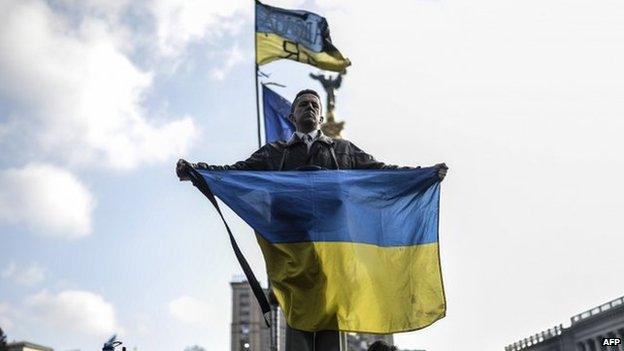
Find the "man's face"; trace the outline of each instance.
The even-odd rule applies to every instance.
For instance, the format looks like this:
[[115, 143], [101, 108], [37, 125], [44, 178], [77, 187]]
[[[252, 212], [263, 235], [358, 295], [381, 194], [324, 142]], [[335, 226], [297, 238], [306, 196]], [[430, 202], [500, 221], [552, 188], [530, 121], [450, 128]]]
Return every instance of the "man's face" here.
[[319, 98], [312, 94], [304, 94], [295, 100], [293, 112], [290, 117], [291, 121], [295, 124], [297, 131], [304, 133], [308, 133], [314, 130], [318, 129], [323, 120], [321, 113], [321, 107]]

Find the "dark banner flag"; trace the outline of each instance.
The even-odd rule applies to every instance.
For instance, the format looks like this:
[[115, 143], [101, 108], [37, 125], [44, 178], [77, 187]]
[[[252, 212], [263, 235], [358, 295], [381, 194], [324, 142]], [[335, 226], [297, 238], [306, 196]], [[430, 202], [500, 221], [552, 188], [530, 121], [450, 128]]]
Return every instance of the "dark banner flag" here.
[[263, 84], [262, 87], [263, 107], [265, 128], [265, 139], [266, 143], [277, 141], [286, 141], [291, 137], [295, 130], [295, 126], [288, 119], [291, 107], [291, 103], [287, 100]]
[[265, 5], [256, 1], [256, 26], [257, 64], [262, 65], [280, 59], [288, 59], [309, 64], [327, 70], [339, 72], [343, 71], [352, 63], [344, 57], [332, 43], [327, 22], [325, 18], [314, 13], [301, 10], [289, 10]]

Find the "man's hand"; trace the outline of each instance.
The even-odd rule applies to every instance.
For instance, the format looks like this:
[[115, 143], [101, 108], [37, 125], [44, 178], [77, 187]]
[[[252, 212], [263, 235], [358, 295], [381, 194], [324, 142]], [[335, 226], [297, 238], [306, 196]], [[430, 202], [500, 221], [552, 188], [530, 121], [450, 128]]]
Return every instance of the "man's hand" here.
[[437, 164], [433, 167], [436, 167], [438, 170], [438, 176], [441, 182], [445, 177], [449, 168], [448, 167], [445, 163], [439, 163], [441, 164]]
[[193, 168], [193, 165], [187, 161], [183, 159], [179, 159], [176, 165], [176, 174], [179, 178], [180, 181], [187, 181], [191, 179], [190, 177], [190, 173], [189, 172], [190, 168]]

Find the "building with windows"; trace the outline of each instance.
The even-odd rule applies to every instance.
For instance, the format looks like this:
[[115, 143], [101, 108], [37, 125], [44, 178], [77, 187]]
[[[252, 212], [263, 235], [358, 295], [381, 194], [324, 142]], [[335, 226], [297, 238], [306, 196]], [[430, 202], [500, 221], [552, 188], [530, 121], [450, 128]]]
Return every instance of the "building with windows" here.
[[7, 350], [10, 351], [54, 351], [52, 348], [35, 344], [30, 342], [25, 341], [22, 341], [18, 342], [14, 342], [7, 344]]
[[[232, 290], [232, 310], [231, 333], [231, 351], [270, 351], [270, 334], [271, 330], [266, 325], [262, 313], [252, 292], [249, 284], [243, 277], [236, 278], [230, 283]], [[280, 350], [285, 350], [285, 321], [283, 316], [280, 312], [280, 317], [278, 323], [278, 341]]]
[[[244, 277], [237, 277], [230, 283], [232, 290], [232, 311], [231, 334], [231, 351], [270, 351], [270, 334], [271, 330], [266, 325], [260, 309], [248, 283]], [[347, 333], [347, 342], [349, 351], [366, 351], [369, 345], [378, 340], [383, 340], [393, 345], [393, 335], [387, 335]], [[286, 324], [284, 316], [280, 309], [278, 323], [278, 333], [277, 337], [279, 350], [285, 350], [285, 334]]]
[[624, 347], [621, 343], [617, 346], [603, 346], [603, 339], [617, 339], [624, 340], [624, 296], [607, 303], [571, 317], [569, 327], [564, 327], [562, 324], [523, 339], [505, 347], [505, 351], [599, 351], [603, 350], [624, 351]]

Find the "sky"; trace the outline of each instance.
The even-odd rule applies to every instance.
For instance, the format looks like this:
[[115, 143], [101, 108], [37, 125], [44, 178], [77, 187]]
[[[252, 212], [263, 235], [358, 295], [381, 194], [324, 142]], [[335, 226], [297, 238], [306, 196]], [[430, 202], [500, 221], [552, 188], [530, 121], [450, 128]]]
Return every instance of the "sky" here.
[[[212, 350], [229, 350], [230, 282], [240, 271], [219, 218], [205, 198], [188, 183], [179, 183], [173, 171], [177, 158], [225, 165], [244, 158], [257, 148], [254, 85], [252, 1], [116, 0], [0, 0], [0, 325], [10, 340], [27, 340], [62, 350], [96, 350], [113, 333], [138, 350], [171, 351], [197, 344]], [[444, 161], [451, 168], [442, 186], [440, 233], [441, 257], [448, 309], [445, 318], [420, 331], [394, 335], [398, 347], [430, 350], [501, 350], [508, 344], [569, 320], [571, 316], [624, 295], [621, 224], [624, 205], [623, 177], [624, 83], [624, 2], [612, 0], [493, 1], [421, 0], [371, 1], [279, 0], [267, 4], [312, 10], [328, 18], [334, 44], [353, 62], [338, 93], [336, 117], [346, 122], [344, 136], [380, 160], [398, 165], [432, 165]], [[307, 76], [317, 68], [280, 60], [262, 67], [270, 80], [287, 86], [276, 90], [290, 100], [302, 88], [322, 88]], [[225, 212], [241, 245], [262, 282], [264, 263], [251, 230], [229, 210]]]

